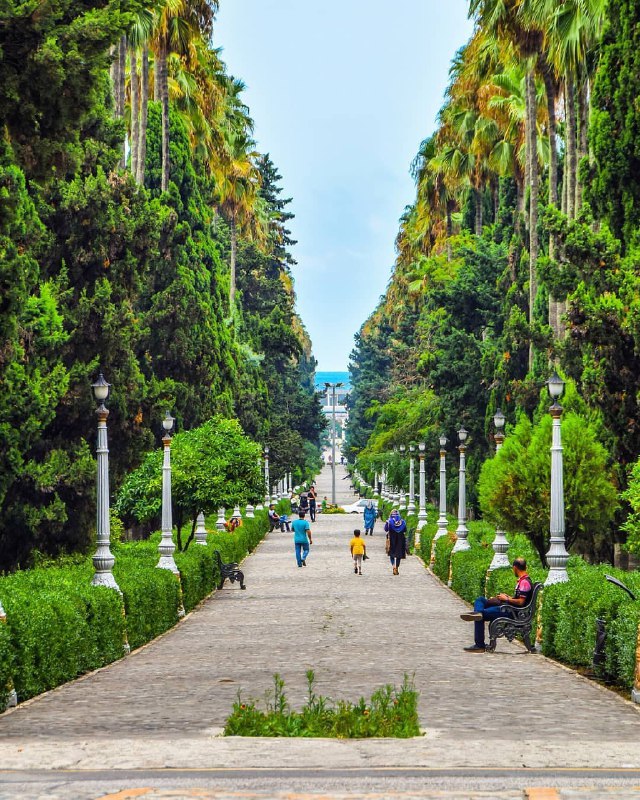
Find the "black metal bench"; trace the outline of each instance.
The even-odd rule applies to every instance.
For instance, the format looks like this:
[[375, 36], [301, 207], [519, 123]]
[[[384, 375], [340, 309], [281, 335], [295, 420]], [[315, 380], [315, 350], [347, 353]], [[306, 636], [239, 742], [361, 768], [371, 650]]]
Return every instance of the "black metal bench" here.
[[244, 574], [237, 562], [232, 562], [226, 563], [222, 561], [220, 551], [216, 550], [215, 551], [219, 573], [219, 581], [217, 587], [218, 591], [222, 589], [226, 579], [229, 579], [232, 584], [236, 581], [240, 581], [240, 588], [243, 590], [247, 589], [244, 583]]
[[524, 643], [529, 652], [535, 652], [535, 646], [532, 646], [530, 637], [532, 625], [536, 611], [538, 593], [542, 588], [542, 583], [534, 583], [530, 602], [525, 606], [521, 607], [505, 604], [500, 606], [500, 610], [504, 612], [505, 616], [497, 617], [489, 622], [489, 643], [487, 650], [494, 651], [496, 647], [497, 638], [504, 637], [511, 642], [517, 635], [521, 635]]

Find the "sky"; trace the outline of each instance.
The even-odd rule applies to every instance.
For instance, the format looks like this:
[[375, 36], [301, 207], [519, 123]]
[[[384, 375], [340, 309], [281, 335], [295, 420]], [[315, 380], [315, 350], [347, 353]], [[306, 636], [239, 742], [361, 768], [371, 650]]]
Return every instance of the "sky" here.
[[310, 334], [319, 370], [346, 370], [354, 335], [376, 306], [389, 281], [395, 257], [394, 244], [402, 211], [414, 199], [415, 187], [408, 171], [422, 140], [433, 132], [446, 85], [452, 56], [471, 36], [472, 24], [467, 18], [468, 0], [322, 0], [221, 0], [214, 35], [214, 46], [223, 48], [222, 56], [230, 73], [246, 82], [245, 99], [255, 123], [255, 135], [260, 152], [269, 154], [282, 175], [283, 197], [293, 197], [289, 209], [297, 216], [289, 225], [297, 243], [292, 252], [298, 263], [293, 270], [299, 312]]

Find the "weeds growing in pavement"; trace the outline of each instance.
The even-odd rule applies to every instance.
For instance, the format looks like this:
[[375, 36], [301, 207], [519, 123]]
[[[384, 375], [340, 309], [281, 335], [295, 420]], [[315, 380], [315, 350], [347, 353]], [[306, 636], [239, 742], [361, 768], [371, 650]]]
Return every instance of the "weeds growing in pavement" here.
[[231, 714], [227, 720], [224, 732], [226, 736], [303, 737], [360, 738], [385, 737], [396, 738], [407, 738], [420, 735], [417, 707], [418, 693], [412, 680], [406, 674], [400, 688], [387, 684], [374, 692], [369, 702], [361, 697], [357, 703], [342, 701], [335, 702], [314, 692], [315, 672], [309, 669], [306, 674], [308, 687], [305, 705], [299, 712], [291, 709], [286, 699], [284, 682], [278, 673], [274, 674], [274, 689], [265, 695], [265, 710], [261, 710], [254, 700], [244, 701], [239, 693]]

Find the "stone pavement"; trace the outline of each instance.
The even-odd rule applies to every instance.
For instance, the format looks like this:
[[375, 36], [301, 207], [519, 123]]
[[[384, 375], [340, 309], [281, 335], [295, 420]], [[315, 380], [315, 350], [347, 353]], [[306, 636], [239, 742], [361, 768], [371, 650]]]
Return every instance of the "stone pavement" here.
[[[466, 605], [432, 576], [417, 558], [407, 559], [396, 578], [385, 557], [382, 524], [367, 541], [370, 556], [362, 577], [354, 575], [347, 545], [360, 516], [320, 515], [313, 528], [314, 542], [306, 569], [296, 567], [291, 534], [273, 532], [244, 563], [247, 591], [226, 586], [167, 634], [115, 664], [26, 703], [0, 717], [0, 767], [5, 770], [62, 769], [262, 768], [489, 767], [640, 767], [640, 713], [631, 703], [546, 659], [500, 640], [496, 654], [466, 654], [461, 647], [471, 641], [471, 626], [458, 618]], [[270, 688], [275, 671], [285, 679], [288, 698], [294, 707], [302, 703], [306, 690], [305, 670], [315, 669], [318, 690], [335, 698], [356, 699], [388, 682], [400, 684], [404, 674], [413, 675], [420, 694], [419, 715], [427, 736], [412, 740], [293, 740], [225, 738], [218, 736], [237, 694], [261, 698]], [[351, 500], [343, 469], [337, 466], [338, 502]], [[318, 482], [319, 496], [331, 496], [330, 470], [325, 468]]]

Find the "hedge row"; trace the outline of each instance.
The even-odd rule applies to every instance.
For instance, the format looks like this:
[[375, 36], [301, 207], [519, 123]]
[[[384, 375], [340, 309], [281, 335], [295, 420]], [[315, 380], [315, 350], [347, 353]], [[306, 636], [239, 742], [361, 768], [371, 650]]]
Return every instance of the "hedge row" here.
[[[175, 559], [181, 574], [180, 582], [170, 571], [157, 569], [159, 533], [144, 542], [120, 543], [113, 546], [115, 559], [114, 576], [122, 592], [122, 597], [112, 590], [91, 585], [93, 570], [91, 558], [63, 559], [44, 566], [0, 578], [0, 600], [6, 612], [6, 624], [0, 624], [0, 708], [4, 708], [7, 687], [12, 680], [21, 702], [27, 699], [122, 657], [125, 634], [132, 649], [139, 647], [170, 628], [177, 622], [181, 591], [185, 610], [190, 611], [214, 589], [219, 577], [213, 551], [220, 550], [224, 561], [239, 561], [252, 551], [268, 530], [267, 512], [257, 512], [255, 520], [246, 520], [234, 533], [218, 532], [208, 534], [206, 547], [193, 542], [185, 553], [175, 553]], [[215, 516], [208, 519], [208, 529], [215, 528]]]
[[[569, 582], [546, 587], [543, 593], [541, 611], [543, 653], [574, 667], [591, 667], [596, 634], [596, 618], [606, 622], [607, 635], [605, 651], [606, 657], [601, 673], [602, 678], [630, 690], [634, 682], [637, 634], [640, 621], [640, 572], [624, 572], [607, 565], [591, 566], [579, 557], [571, 556], [568, 564]], [[451, 588], [470, 603], [479, 595], [491, 596], [501, 592], [513, 593], [514, 578], [510, 568], [496, 570], [486, 576], [493, 554], [494, 530], [484, 522], [469, 522], [469, 550], [452, 554], [456, 538], [452, 531], [436, 541], [433, 572], [445, 583], [452, 579]], [[531, 579], [544, 583], [547, 573], [530, 541], [524, 535], [510, 535], [508, 554], [510, 562], [519, 555], [526, 558]], [[429, 565], [432, 543], [437, 526], [430, 524], [422, 530], [420, 554], [425, 563]], [[635, 593], [638, 600], [632, 601], [627, 594], [605, 580], [605, 572], [619, 578]], [[450, 529], [456, 524], [450, 521]]]

